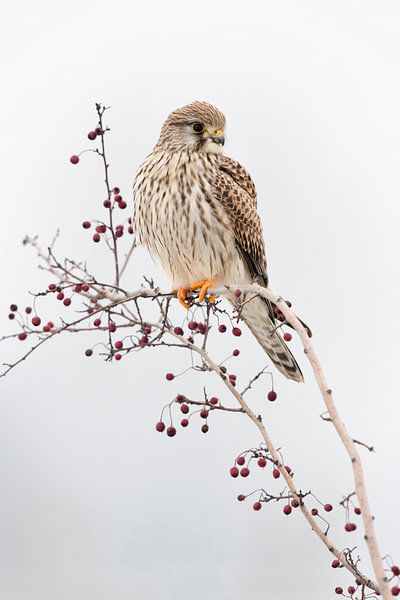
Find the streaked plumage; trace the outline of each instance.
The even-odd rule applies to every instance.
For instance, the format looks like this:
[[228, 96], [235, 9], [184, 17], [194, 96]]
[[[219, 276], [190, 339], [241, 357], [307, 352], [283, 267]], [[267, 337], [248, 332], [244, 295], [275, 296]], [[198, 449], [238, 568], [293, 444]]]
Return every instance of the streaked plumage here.
[[[139, 241], [147, 247], [152, 257], [160, 263], [171, 278], [174, 289], [187, 288], [199, 280], [213, 280], [216, 287], [233, 284], [247, 284], [255, 281], [267, 287], [266, 257], [261, 223], [257, 211], [256, 189], [249, 174], [238, 162], [222, 155], [224, 116], [218, 109], [205, 102], [195, 102], [171, 113], [162, 127], [158, 143], [139, 169], [134, 180], [134, 203], [133, 224]], [[273, 311], [265, 301], [256, 296], [242, 308], [241, 316], [277, 367], [285, 376], [296, 381], [304, 380], [298, 364], [275, 328]]]

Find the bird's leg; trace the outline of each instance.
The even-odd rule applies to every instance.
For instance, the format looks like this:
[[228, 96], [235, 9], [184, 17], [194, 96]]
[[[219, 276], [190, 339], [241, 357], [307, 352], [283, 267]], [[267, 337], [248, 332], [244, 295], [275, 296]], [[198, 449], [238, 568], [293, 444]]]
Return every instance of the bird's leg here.
[[[196, 290], [200, 289], [198, 301], [203, 302], [208, 289], [211, 287], [215, 286], [215, 280], [211, 279], [206, 279], [204, 280], [198, 281], [192, 284], [191, 283], [190, 289], [192, 290]], [[210, 299], [211, 303], [215, 302], [215, 296], [211, 296]]]
[[173, 290], [173, 292], [176, 292], [178, 301], [184, 308], [188, 310], [191, 306], [191, 302], [187, 300], [187, 292], [188, 292], [187, 288], [178, 288]]

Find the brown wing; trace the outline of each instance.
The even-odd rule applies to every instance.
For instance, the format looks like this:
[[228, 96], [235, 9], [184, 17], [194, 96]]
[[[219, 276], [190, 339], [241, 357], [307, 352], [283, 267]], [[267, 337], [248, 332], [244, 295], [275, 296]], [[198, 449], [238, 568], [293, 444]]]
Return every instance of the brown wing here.
[[225, 156], [221, 156], [218, 171], [213, 183], [215, 195], [224, 207], [230, 219], [235, 236], [237, 245], [248, 267], [252, 277], [264, 285], [268, 285], [266, 257], [261, 221], [257, 212], [257, 202], [255, 186], [248, 172], [237, 162]]

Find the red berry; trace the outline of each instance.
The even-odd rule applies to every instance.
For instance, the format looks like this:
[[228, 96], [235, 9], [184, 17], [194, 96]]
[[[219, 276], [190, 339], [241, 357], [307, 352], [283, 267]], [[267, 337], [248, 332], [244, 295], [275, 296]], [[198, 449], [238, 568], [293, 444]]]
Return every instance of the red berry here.
[[93, 324], [95, 327], [99, 327], [101, 324], [101, 320], [98, 318], [96, 318], [93, 323]]
[[91, 222], [87, 221], [85, 221], [82, 223], [82, 227], [85, 229], [89, 229], [91, 226]]
[[32, 324], [35, 326], [39, 326], [41, 323], [41, 319], [37, 316], [36, 316], [32, 318]]
[[32, 311], [32, 307], [29, 307], [29, 306], [25, 308], [25, 312], [28, 314], [30, 314]]
[[97, 136], [96, 131], [90, 131], [87, 135], [88, 139], [91, 140], [95, 140]]
[[50, 283], [48, 286], [49, 291], [55, 291], [57, 289], [57, 285], [53, 283]]
[[189, 423], [189, 420], [186, 418], [185, 418], [181, 420], [181, 426], [183, 427], [187, 427]]
[[357, 515], [360, 515], [361, 513], [361, 509], [359, 507], [355, 507], [354, 509], [354, 513]]
[[267, 397], [269, 401], [275, 401], [277, 397], [277, 393], [273, 390], [272, 389], [269, 393], [268, 391]]
[[211, 397], [209, 402], [210, 402], [211, 405], [217, 405], [219, 401], [217, 397]]
[[11, 304], [10, 307], [10, 311], [15, 312], [18, 310], [18, 306], [15, 304]]
[[241, 296], [241, 290], [237, 289], [234, 291], [234, 295], [237, 299], [238, 298]]
[[111, 206], [111, 201], [109, 199], [105, 199], [103, 202], [103, 206], [106, 208], [110, 208]]
[[324, 510], [327, 512], [331, 512], [333, 510], [333, 506], [329, 503], [328, 503], [324, 505]]
[[297, 499], [293, 499], [292, 501], [291, 499], [291, 504], [293, 508], [296, 508], [300, 506], [300, 504], [298, 500]]
[[123, 230], [121, 229], [117, 229], [115, 233], [115, 235], [118, 239], [119, 238], [123, 236]]
[[226, 325], [222, 324], [220, 326], [219, 324], [218, 331], [221, 333], [225, 333], [227, 329]]
[[114, 322], [110, 322], [108, 326], [108, 331], [112, 333], [116, 331], [117, 328], [115, 323]]
[[122, 201], [119, 202], [118, 205], [120, 209], [125, 209], [127, 207], [127, 203], [126, 202], [122, 200]]
[[247, 477], [250, 473], [249, 469], [247, 467], [243, 467], [240, 471], [240, 475], [243, 477]]
[[95, 227], [97, 233], [105, 233], [106, 231], [106, 226], [103, 224], [99, 224], [101, 225], [97, 225], [96, 228]]
[[115, 194], [119, 194], [120, 192], [120, 188], [118, 187], [114, 187], [113, 189], [113, 193]]
[[47, 325], [51, 331], [52, 328], [54, 328], [54, 323], [50, 321], [47, 323]]
[[156, 423], [156, 431], [161, 432], [163, 432], [165, 429], [165, 424], [161, 421]]
[[95, 233], [92, 237], [93, 241], [96, 243], [100, 242], [100, 235], [99, 233]]
[[267, 463], [266, 459], [264, 457], [260, 457], [257, 462], [258, 466], [262, 468], [266, 467]]
[[285, 332], [283, 336], [284, 340], [288, 342], [292, 340], [292, 336], [289, 332]]
[[176, 402], [179, 403], [185, 402], [186, 398], [185, 396], [181, 394], [177, 394], [176, 398]]
[[128, 227], [128, 232], [129, 234], [133, 234], [134, 232], [133, 227], [131, 226]]
[[207, 424], [203, 424], [201, 428], [201, 430], [203, 433], [207, 433], [209, 430], [209, 426]]
[[142, 346], [144, 346], [148, 344], [149, 340], [150, 339], [146, 336], [142, 336], [139, 341], [139, 344]]
[[239, 356], [240, 352], [238, 349], [234, 349], [236, 350], [233, 350], [232, 355], [236, 357]]
[[200, 412], [200, 417], [204, 419], [206, 419], [208, 416], [209, 411], [205, 409], [202, 409]]
[[332, 568], [338, 568], [340, 565], [340, 561], [338, 559], [334, 559], [331, 564]]
[[352, 595], [355, 593], [356, 589], [354, 586], [349, 586], [347, 591], [348, 591], [349, 594]]
[[27, 338], [27, 334], [24, 332], [22, 332], [18, 334], [18, 339], [22, 341], [23, 341]]
[[120, 361], [122, 357], [122, 355], [118, 353], [114, 355], [114, 357], [116, 361]]
[[311, 513], [314, 516], [318, 515], [318, 509], [316, 508], [312, 508]]
[[344, 526], [345, 531], [349, 532], [353, 531], [357, 528], [355, 523], [346, 523], [345, 528]]
[[246, 496], [242, 494], [239, 494], [237, 497], [238, 501], [240, 501], [240, 502], [245, 500]]
[[82, 290], [82, 284], [77, 284], [74, 286], [74, 290], [76, 293], [80, 293]]
[[292, 510], [292, 508], [290, 504], [288, 504], [284, 506], [283, 509], [284, 514], [288, 515], [291, 514]]
[[147, 335], [150, 335], [152, 331], [152, 330], [151, 326], [144, 326], [143, 329], [143, 333]]
[[232, 334], [237, 337], [241, 336], [242, 335], [242, 331], [241, 330], [239, 327], [234, 327], [232, 330]]
[[230, 470], [230, 474], [233, 478], [237, 478], [239, 474], [239, 469], [236, 467], [232, 467]]
[[90, 288], [91, 287], [87, 284], [83, 284], [82, 287], [82, 291], [84, 292], [88, 292]]
[[173, 373], [167, 373], [166, 376], [166, 380], [168, 381], [172, 381], [174, 378], [175, 377]]
[[123, 347], [123, 342], [120, 340], [119, 340], [115, 342], [114, 346], [116, 349], [121, 350]]
[[395, 586], [391, 588], [391, 592], [393, 596], [398, 596], [400, 593], [400, 587], [396, 586]]
[[400, 568], [398, 566], [394, 565], [391, 568], [391, 570], [393, 574], [393, 575], [398, 576], [400, 575]]
[[71, 305], [71, 299], [69, 298], [65, 298], [63, 302], [64, 305], [68, 307], [69, 306]]
[[280, 476], [280, 471], [276, 468], [274, 468], [272, 472], [273, 477], [276, 479], [278, 479]]
[[48, 325], [45, 325], [43, 328], [43, 332], [47, 333], [50, 332], [50, 327], [49, 329]]
[[95, 130], [96, 135], [102, 135], [103, 132], [101, 128], [99, 127], [98, 126]]
[[118, 193], [117, 193], [114, 198], [114, 199], [118, 204], [121, 200], [122, 202], [122, 196]]
[[245, 457], [240, 455], [240, 456], [237, 457], [236, 462], [239, 466], [241, 466], [245, 464]]
[[167, 428], [166, 432], [168, 437], [174, 437], [176, 434], [176, 429], [172, 426], [171, 426]]
[[343, 594], [343, 588], [339, 586], [335, 588], [335, 593], [339, 595]]
[[85, 351], [85, 355], [88, 357], [92, 356], [93, 352], [93, 350], [89, 348], [90, 349], [86, 349]]
[[78, 155], [73, 155], [70, 157], [70, 161], [72, 164], [76, 164], [80, 162], [78, 161], [80, 160]]
[[183, 414], [187, 414], [189, 411], [189, 406], [187, 404], [183, 403], [182, 405], [181, 403], [180, 409]]
[[206, 325], [203, 323], [199, 323], [198, 325], [198, 329], [199, 333], [204, 334], [206, 333], [207, 329]]
[[285, 469], [289, 475], [292, 473], [292, 470], [290, 466], [286, 465], [285, 464]]
[[194, 338], [191, 336], [187, 338], [188, 342], [191, 344], [195, 343], [194, 342]]
[[227, 368], [223, 365], [221, 366], [220, 367], [221, 372], [225, 374], [227, 370]]
[[61, 301], [62, 300], [64, 299], [64, 293], [62, 292], [58, 292], [58, 293], [56, 297], [57, 299]]
[[15, 314], [13, 313], [9, 313], [8, 318], [11, 320], [15, 319]]
[[173, 330], [176, 335], [183, 335], [184, 333], [182, 328], [180, 327], [174, 327], [174, 330]]
[[261, 510], [262, 506], [261, 502], [258, 501], [253, 504], [253, 508], [256, 512], [257, 511]]
[[285, 300], [285, 302], [289, 308], [293, 305], [292, 304], [289, 300]]

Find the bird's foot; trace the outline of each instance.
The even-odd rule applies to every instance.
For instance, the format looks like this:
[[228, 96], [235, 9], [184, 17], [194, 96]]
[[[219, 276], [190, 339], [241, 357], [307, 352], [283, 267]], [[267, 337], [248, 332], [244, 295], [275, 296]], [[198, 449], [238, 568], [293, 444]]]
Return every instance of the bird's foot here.
[[[208, 279], [204, 280], [198, 281], [192, 284], [191, 283], [190, 289], [193, 290], [200, 290], [198, 300], [200, 303], [204, 301], [207, 291], [209, 288], [215, 286], [215, 280], [211, 279]], [[211, 303], [215, 303], [215, 296], [211, 295], [209, 299]]]
[[177, 294], [177, 298], [180, 304], [187, 310], [191, 307], [192, 304], [190, 300], [187, 300], [187, 296], [188, 290], [187, 288], [180, 288], [172, 290]]

